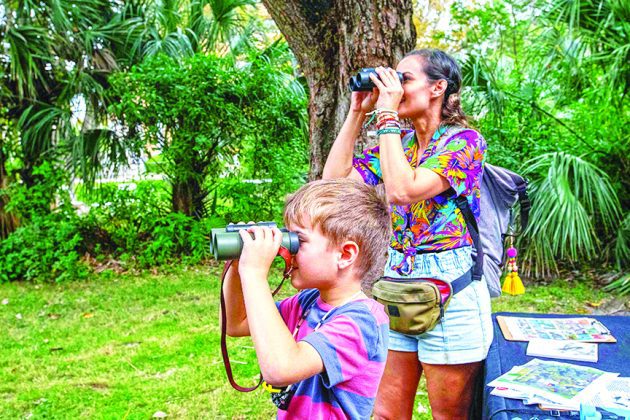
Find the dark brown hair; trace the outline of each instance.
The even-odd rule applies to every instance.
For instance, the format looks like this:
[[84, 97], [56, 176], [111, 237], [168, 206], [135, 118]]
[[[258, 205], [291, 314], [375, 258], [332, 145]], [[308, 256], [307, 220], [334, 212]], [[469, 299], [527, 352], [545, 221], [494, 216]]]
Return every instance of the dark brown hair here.
[[409, 52], [405, 57], [414, 56], [420, 56], [423, 67], [423, 70], [430, 81], [437, 81], [442, 79], [447, 82], [447, 87], [444, 94], [441, 116], [443, 125], [456, 125], [464, 127], [469, 127], [468, 119], [462, 109], [460, 101], [460, 94], [462, 78], [460, 68], [456, 61], [449, 55], [442, 51], [437, 49], [421, 49]]

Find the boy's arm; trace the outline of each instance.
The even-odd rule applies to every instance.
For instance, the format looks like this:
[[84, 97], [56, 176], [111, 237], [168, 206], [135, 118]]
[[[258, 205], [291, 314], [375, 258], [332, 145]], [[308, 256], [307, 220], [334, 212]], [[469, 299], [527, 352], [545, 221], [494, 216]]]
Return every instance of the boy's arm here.
[[284, 386], [298, 382], [323, 371], [323, 362], [320, 355], [310, 344], [303, 342], [296, 342], [277, 309], [268, 285], [267, 278], [270, 266], [278, 251], [283, 235], [276, 227], [272, 230], [266, 227], [252, 227], [247, 232], [240, 231], [244, 244], [239, 265], [239, 269], [249, 328], [263, 376], [268, 383], [277, 386]]
[[225, 301], [226, 327], [226, 331], [229, 336], [236, 337], [246, 336], [250, 335], [242, 289], [240, 276], [238, 272], [238, 261], [234, 260], [226, 275], [223, 286], [223, 292]]

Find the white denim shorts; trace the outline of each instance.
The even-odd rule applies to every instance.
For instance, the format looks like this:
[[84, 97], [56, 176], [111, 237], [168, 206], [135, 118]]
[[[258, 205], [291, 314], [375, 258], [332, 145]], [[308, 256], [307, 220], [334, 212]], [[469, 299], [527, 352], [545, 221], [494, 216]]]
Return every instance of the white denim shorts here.
[[[416, 336], [404, 334], [389, 330], [389, 349], [406, 352], [417, 352], [420, 362], [431, 364], [459, 364], [477, 362], [485, 359], [493, 339], [490, 296], [484, 277], [479, 281], [474, 281], [460, 292], [452, 297], [442, 320], [430, 331]], [[409, 277], [438, 279], [447, 282], [451, 282], [470, 270], [473, 264], [471, 246], [446, 251], [416, 255], [413, 270], [405, 277], [389, 267], [400, 263], [405, 255], [390, 248], [384, 275], [388, 277], [400, 278]]]

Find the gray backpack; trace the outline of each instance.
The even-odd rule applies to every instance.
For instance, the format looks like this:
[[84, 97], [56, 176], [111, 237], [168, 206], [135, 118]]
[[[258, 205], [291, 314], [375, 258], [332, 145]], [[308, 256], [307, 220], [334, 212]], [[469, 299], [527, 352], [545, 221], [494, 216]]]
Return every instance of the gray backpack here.
[[513, 209], [518, 201], [520, 205], [520, 217], [521, 233], [527, 227], [529, 211], [532, 207], [526, 191], [527, 180], [519, 175], [504, 168], [485, 163], [481, 187], [480, 211], [479, 226], [477, 224], [466, 198], [461, 195], [454, 200], [463, 215], [473, 240], [477, 254], [473, 271], [473, 280], [481, 279], [482, 273], [486, 280], [491, 297], [497, 297], [501, 295], [501, 288], [500, 279], [505, 258], [504, 245], [506, 236], [515, 236], [514, 216]]

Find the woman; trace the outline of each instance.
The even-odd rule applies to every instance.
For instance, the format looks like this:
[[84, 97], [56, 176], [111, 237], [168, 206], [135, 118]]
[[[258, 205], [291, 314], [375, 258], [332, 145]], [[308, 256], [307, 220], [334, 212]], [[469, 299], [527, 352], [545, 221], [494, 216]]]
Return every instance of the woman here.
[[[379, 67], [371, 78], [376, 87], [372, 92], [356, 92], [352, 94], [351, 109], [341, 130], [333, 145], [324, 169], [324, 178], [351, 177], [371, 184], [384, 183], [392, 214], [393, 236], [389, 247], [385, 276], [401, 278], [428, 278], [451, 282], [469, 271], [473, 267], [472, 241], [464, 220], [454, 201], [457, 196], [465, 196], [474, 214], [478, 219], [481, 176], [486, 145], [480, 134], [470, 128], [460, 106], [461, 71], [455, 60], [442, 51], [425, 49], [411, 52], [401, 60], [396, 69]], [[411, 417], [420, 376], [425, 374], [429, 399], [434, 419], [467, 418], [473, 397], [475, 381], [492, 340], [490, 299], [486, 284], [483, 280], [473, 282], [452, 298], [444, 316], [435, 328], [418, 336], [405, 335], [390, 330], [388, 359], [375, 404], [375, 418], [403, 419]], [[367, 113], [376, 114], [379, 145], [353, 158], [354, 147]], [[402, 117], [411, 120], [414, 130], [401, 137], [399, 121]], [[404, 74], [402, 85], [395, 71]]]

